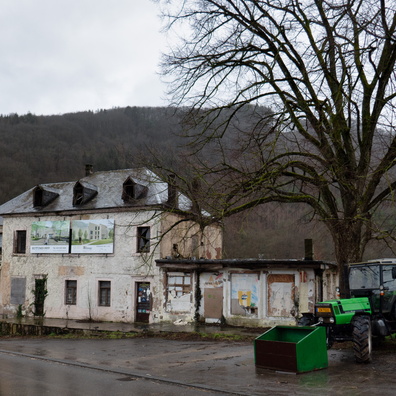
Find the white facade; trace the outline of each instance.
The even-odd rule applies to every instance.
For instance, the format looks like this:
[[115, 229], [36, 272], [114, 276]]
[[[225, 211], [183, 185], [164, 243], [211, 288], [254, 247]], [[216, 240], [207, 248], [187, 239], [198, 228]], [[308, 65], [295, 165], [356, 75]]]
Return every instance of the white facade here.
[[[137, 253], [137, 227], [142, 225], [150, 227], [152, 235], [160, 235], [160, 222], [154, 219], [154, 213], [149, 211], [138, 213], [106, 213], [78, 216], [71, 216], [69, 220], [99, 220], [105, 218], [114, 219], [114, 254], [30, 254], [30, 233], [33, 217], [19, 217], [5, 218], [3, 231], [4, 241], [3, 262], [1, 272], [1, 296], [0, 305], [4, 313], [11, 315], [16, 312], [17, 304], [12, 304], [11, 296], [19, 292], [12, 290], [12, 280], [16, 278], [25, 279], [26, 283], [25, 298], [18, 301], [21, 305], [25, 314], [31, 315], [34, 309], [33, 305], [34, 299], [35, 279], [46, 277], [48, 294], [44, 304], [45, 316], [52, 318], [64, 318], [135, 322], [136, 286], [137, 282], [150, 282], [151, 292], [155, 294], [158, 284], [158, 269], [150, 264], [154, 258], [158, 258], [158, 248], [146, 253]], [[111, 299], [110, 306], [98, 306], [99, 290], [99, 281], [111, 281]], [[26, 254], [13, 253], [14, 235], [16, 230], [27, 230], [26, 247]], [[77, 299], [76, 304], [69, 305], [65, 303], [66, 285], [67, 280], [77, 280]], [[52, 216], [40, 217], [40, 221], [53, 221], [59, 218]]]
[[[48, 318], [125, 322], [156, 322], [164, 320], [162, 281], [159, 269], [154, 260], [174, 255], [176, 245], [179, 254], [190, 257], [194, 254], [211, 257], [221, 254], [221, 228], [209, 226], [208, 235], [200, 235], [199, 228], [188, 222], [181, 223], [184, 228], [189, 223], [187, 231], [178, 227], [168, 230], [182, 217], [173, 213], [168, 198], [167, 185], [147, 171], [123, 170], [90, 174], [76, 182], [37, 186], [0, 207], [3, 218], [3, 254], [0, 272], [0, 314], [6, 317], [14, 317], [19, 314], [30, 316], [43, 315]], [[188, 200], [178, 194], [176, 205], [188, 206]], [[135, 190], [138, 195], [131, 197]], [[48, 201], [42, 200], [43, 195]]]

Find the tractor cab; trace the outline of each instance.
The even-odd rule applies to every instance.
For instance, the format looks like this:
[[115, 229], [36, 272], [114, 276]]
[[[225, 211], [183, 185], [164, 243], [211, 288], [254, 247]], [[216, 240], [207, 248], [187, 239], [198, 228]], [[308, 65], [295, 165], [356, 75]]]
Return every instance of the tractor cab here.
[[349, 284], [352, 297], [369, 297], [371, 308], [373, 313], [378, 313], [382, 314], [389, 320], [396, 320], [396, 260], [392, 259], [383, 259], [381, 260], [374, 260], [363, 263], [351, 264], [349, 272]]

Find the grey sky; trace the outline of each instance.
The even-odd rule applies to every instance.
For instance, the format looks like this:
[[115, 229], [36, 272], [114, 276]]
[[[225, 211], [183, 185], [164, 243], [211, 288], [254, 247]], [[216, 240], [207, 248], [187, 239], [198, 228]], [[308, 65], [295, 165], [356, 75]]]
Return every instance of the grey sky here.
[[160, 54], [165, 45], [165, 37], [160, 32], [161, 23], [157, 6], [148, 0], [0, 0], [0, 114], [19, 113], [52, 114], [130, 106], [154, 106], [165, 105], [165, 87], [158, 77]]

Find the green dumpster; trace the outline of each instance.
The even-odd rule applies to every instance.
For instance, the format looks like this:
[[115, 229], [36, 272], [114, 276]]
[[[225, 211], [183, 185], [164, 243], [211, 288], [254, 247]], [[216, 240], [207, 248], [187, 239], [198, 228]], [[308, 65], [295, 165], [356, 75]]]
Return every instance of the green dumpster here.
[[292, 326], [275, 326], [255, 339], [254, 343], [255, 363], [257, 368], [264, 368], [297, 373], [301, 373], [321, 369], [328, 367], [328, 361], [326, 341], [326, 331], [324, 327]]

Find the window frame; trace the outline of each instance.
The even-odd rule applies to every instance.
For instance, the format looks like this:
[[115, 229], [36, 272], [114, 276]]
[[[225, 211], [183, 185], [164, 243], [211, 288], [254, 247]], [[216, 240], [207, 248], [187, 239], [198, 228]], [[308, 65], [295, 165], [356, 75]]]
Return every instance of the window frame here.
[[[167, 292], [171, 294], [175, 297], [180, 297], [192, 293], [192, 272], [182, 272], [178, 273], [172, 272], [167, 274]], [[170, 283], [170, 278], [175, 278], [174, 282]], [[177, 282], [178, 278], [182, 278], [182, 282]], [[188, 283], [185, 282], [187, 278], [190, 279]]]
[[[77, 280], [69, 279], [65, 281], [65, 305], [77, 305]], [[69, 300], [70, 294], [69, 296], [69, 291], [71, 291], [71, 300]], [[71, 284], [74, 283], [74, 285]]]
[[138, 227], [137, 228], [137, 244], [136, 249], [137, 253], [149, 253], [151, 248], [150, 244], [151, 234], [151, 230], [150, 226], [140, 226]]
[[98, 306], [103, 307], [110, 307], [111, 305], [111, 281], [107, 280], [102, 280], [98, 281]]
[[14, 254], [26, 254], [26, 250], [27, 246], [26, 247], [27, 241], [27, 231], [25, 230], [16, 230], [14, 236]]

